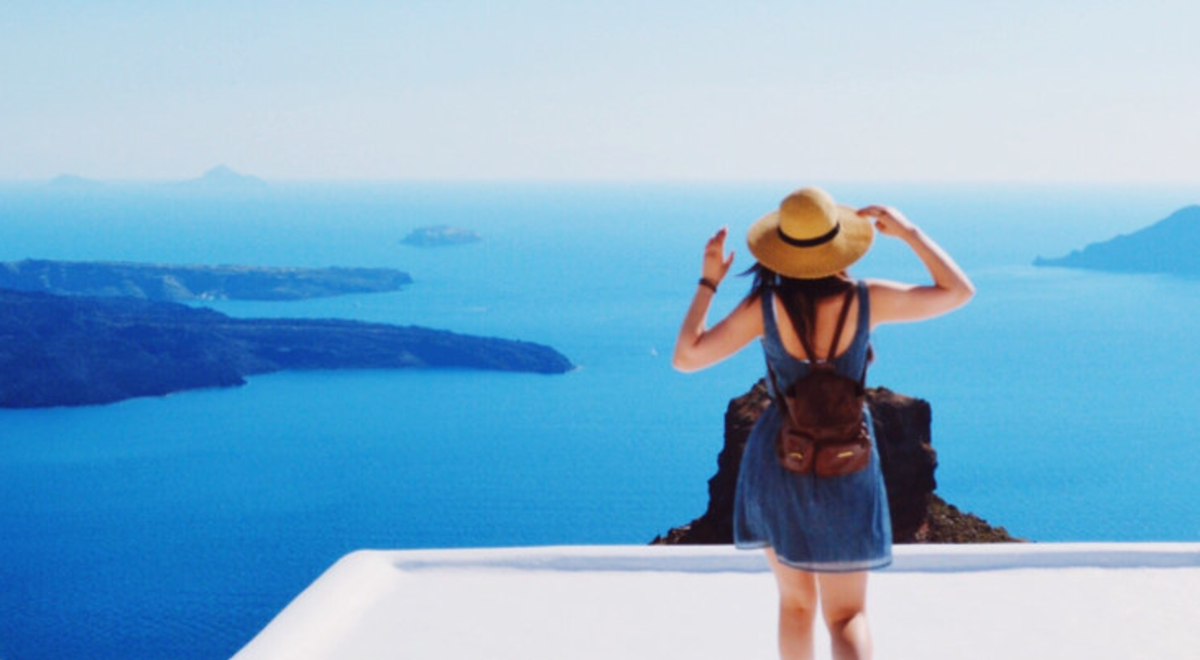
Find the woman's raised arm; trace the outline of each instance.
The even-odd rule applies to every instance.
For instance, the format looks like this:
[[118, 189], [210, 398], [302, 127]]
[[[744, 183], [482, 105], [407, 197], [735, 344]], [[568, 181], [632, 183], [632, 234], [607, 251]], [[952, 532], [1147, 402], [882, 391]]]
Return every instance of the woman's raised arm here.
[[[697, 284], [695, 295], [682, 323], [673, 353], [672, 364], [678, 370], [687, 372], [699, 370], [716, 363], [734, 354], [762, 333], [761, 299], [743, 302], [711, 329], [706, 329], [706, 319], [716, 287], [721, 283], [732, 264], [734, 253], [724, 254], [724, 243], [727, 231], [724, 227], [706, 242], [701, 283]], [[711, 283], [711, 289], [705, 282]]]
[[871, 318], [873, 324], [922, 320], [943, 314], [962, 306], [974, 296], [975, 288], [967, 276], [948, 254], [896, 209], [882, 206], [869, 206], [857, 211], [861, 215], [873, 218], [880, 234], [901, 239], [917, 254], [933, 278], [933, 285], [916, 285], [874, 280], [870, 282]]

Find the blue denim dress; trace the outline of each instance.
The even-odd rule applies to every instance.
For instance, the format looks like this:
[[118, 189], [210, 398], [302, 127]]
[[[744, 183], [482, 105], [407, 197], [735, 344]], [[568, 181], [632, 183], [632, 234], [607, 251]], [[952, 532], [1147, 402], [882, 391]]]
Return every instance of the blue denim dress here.
[[[881, 568], [891, 564], [892, 537], [887, 498], [872, 430], [872, 456], [868, 468], [849, 475], [827, 478], [790, 473], [777, 462], [774, 443], [782, 420], [774, 402], [761, 415], [748, 438], [739, 471], [734, 508], [734, 540], [740, 549], [773, 547], [778, 559], [788, 566], [814, 572], [849, 572]], [[782, 389], [807, 373], [808, 362], [791, 356], [782, 345], [775, 317], [772, 292], [766, 292], [762, 299], [764, 319], [763, 349]], [[832, 361], [839, 372], [856, 379], [861, 375], [868, 352], [869, 324], [869, 301], [866, 283], [858, 282], [859, 315], [853, 343]]]

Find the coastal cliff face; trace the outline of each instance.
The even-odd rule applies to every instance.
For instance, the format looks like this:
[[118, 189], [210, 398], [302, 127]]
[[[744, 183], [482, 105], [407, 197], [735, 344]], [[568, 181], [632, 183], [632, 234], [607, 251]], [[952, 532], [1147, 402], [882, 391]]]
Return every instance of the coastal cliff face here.
[[[894, 541], [898, 543], [954, 543], [1015, 541], [1004, 528], [992, 526], [976, 516], [963, 513], [934, 494], [937, 458], [930, 441], [931, 409], [927, 402], [882, 388], [868, 389], [868, 404], [871, 411], [891, 512]], [[769, 401], [764, 381], [760, 380], [749, 392], [731, 401], [725, 415], [725, 443], [718, 457], [718, 472], [709, 480], [709, 504], [704, 514], [689, 524], [671, 529], [666, 535], [654, 538], [654, 544], [732, 544], [732, 511], [739, 464], [750, 431]]]
[[51, 295], [0, 289], [0, 408], [99, 404], [196, 388], [243, 385], [245, 376], [290, 369], [407, 368], [463, 368], [561, 374], [573, 368], [569, 360], [553, 348], [533, 343], [466, 335], [412, 326], [398, 326], [338, 320], [290, 319], [236, 319], [211, 310], [177, 304], [133, 299]]

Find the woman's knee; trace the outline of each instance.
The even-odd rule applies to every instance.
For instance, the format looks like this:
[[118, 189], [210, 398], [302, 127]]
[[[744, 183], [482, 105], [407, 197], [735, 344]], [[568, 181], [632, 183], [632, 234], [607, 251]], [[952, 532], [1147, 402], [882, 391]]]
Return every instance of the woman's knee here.
[[820, 582], [820, 590], [822, 615], [830, 629], [843, 628], [858, 620], [865, 620], [866, 612], [866, 587], [867, 577], [865, 573], [856, 573], [852, 574], [840, 574], [822, 575]]
[[779, 593], [779, 603], [781, 611], [786, 612], [794, 616], [801, 616], [807, 619], [814, 620], [818, 609], [817, 601], [812, 595], [807, 593], [781, 589]]
[[866, 609], [861, 608], [841, 608], [831, 611], [827, 608], [822, 608], [822, 616], [828, 629], [835, 634], [846, 629], [855, 624], [866, 621]]

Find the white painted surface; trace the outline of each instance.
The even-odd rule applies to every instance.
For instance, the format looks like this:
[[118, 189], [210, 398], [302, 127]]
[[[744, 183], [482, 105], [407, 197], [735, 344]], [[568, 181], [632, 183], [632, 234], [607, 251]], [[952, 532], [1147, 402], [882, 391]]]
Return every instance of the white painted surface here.
[[[360, 551], [343, 558], [298, 597], [234, 659], [238, 660], [289, 659], [502, 659], [775, 658], [775, 585], [761, 554], [724, 547], [638, 547], [616, 546], [410, 551]], [[1022, 544], [955, 546], [898, 546], [894, 566], [872, 576], [869, 605], [878, 658], [1009, 660], [1013, 658], [1195, 660], [1200, 657], [1200, 544]], [[828, 639], [818, 634], [818, 653], [828, 658]]]

